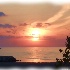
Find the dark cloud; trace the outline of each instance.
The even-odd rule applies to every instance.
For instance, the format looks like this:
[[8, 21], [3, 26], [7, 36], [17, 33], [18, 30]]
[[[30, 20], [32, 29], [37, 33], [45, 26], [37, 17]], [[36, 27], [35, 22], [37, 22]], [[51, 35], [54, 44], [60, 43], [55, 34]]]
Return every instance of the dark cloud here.
[[4, 35], [0, 35], [0, 40], [5, 39], [16, 38], [21, 38], [23, 36], [15, 36], [7, 35], [9, 36]]
[[29, 24], [25, 23], [21, 23], [21, 24], [18, 25], [20, 26], [27, 26]]
[[0, 35], [0, 40], [5, 39], [15, 38], [13, 37], [15, 36], [10, 36]]
[[50, 23], [35, 23], [37, 24], [33, 27], [39, 27], [37, 28], [43, 27], [47, 27], [51, 25]]
[[8, 24], [0, 24], [0, 28], [15, 28], [16, 26]]
[[0, 12], [0, 17], [3, 16], [7, 16], [2, 12]]
[[7, 35], [9, 36], [4, 35], [0, 35], [0, 40], [12, 39], [16, 39], [17, 38], [18, 39], [24, 37], [22, 36], [15, 36]]
[[42, 27], [42, 23], [38, 23], [37, 22], [36, 27]]
[[11, 31], [6, 31], [7, 33], [11, 33]]
[[18, 31], [16, 29], [11, 29], [13, 34], [14, 34]]

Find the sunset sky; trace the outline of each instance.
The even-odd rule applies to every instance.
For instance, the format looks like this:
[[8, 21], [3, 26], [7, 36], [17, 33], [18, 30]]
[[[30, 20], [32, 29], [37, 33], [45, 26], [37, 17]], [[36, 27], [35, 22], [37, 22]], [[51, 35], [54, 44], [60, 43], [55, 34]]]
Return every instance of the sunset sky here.
[[[66, 36], [70, 36], [70, 4], [63, 4], [59, 5], [58, 3], [58, 5], [50, 3], [46, 3], [34, 4], [25, 4], [11, 3], [13, 4], [7, 3], [9, 4], [0, 4], [0, 47], [9, 47], [13, 46], [11, 47], [26, 46], [50, 46], [48, 47], [53, 46], [57, 47], [64, 46], [65, 46], [65, 44]], [[32, 35], [32, 31], [36, 29], [37, 27], [40, 31], [40, 39], [39, 41], [35, 41], [29, 40]]]

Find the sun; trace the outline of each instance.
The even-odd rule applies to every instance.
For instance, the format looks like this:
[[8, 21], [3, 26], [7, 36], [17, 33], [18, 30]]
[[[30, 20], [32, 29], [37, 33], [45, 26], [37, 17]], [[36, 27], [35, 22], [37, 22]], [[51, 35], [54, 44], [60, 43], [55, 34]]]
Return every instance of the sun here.
[[43, 38], [46, 32], [46, 30], [42, 28], [29, 28], [28, 31], [28, 35], [32, 37], [31, 40], [34, 41], [38, 41], [42, 38]]
[[41, 29], [36, 28], [32, 29], [32, 32], [31, 33], [33, 38], [31, 39], [34, 41], [38, 41], [40, 37], [40, 30]]
[[40, 30], [36, 28], [32, 30], [32, 36], [35, 38], [40, 36]]

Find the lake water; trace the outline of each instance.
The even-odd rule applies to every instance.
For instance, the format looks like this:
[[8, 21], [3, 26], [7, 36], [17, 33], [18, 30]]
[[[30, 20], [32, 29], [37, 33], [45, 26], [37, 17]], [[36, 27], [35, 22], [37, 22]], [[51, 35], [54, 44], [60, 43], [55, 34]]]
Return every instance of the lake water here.
[[60, 49], [64, 50], [66, 48], [64, 47], [2, 47], [2, 49], [0, 49], [0, 56], [14, 56], [17, 60], [21, 60], [21, 62], [55, 62], [56, 60], [56, 58], [62, 58], [62, 54], [59, 52], [59, 48]]

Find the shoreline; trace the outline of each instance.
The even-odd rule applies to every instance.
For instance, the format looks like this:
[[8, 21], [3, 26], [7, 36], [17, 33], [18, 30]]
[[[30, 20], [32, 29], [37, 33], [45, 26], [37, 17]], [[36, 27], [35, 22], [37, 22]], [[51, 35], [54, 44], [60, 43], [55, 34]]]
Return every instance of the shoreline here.
[[30, 67], [55, 67], [56, 62], [37, 62], [39, 63], [31, 62], [0, 62], [0, 67], [23, 67], [21, 68]]

